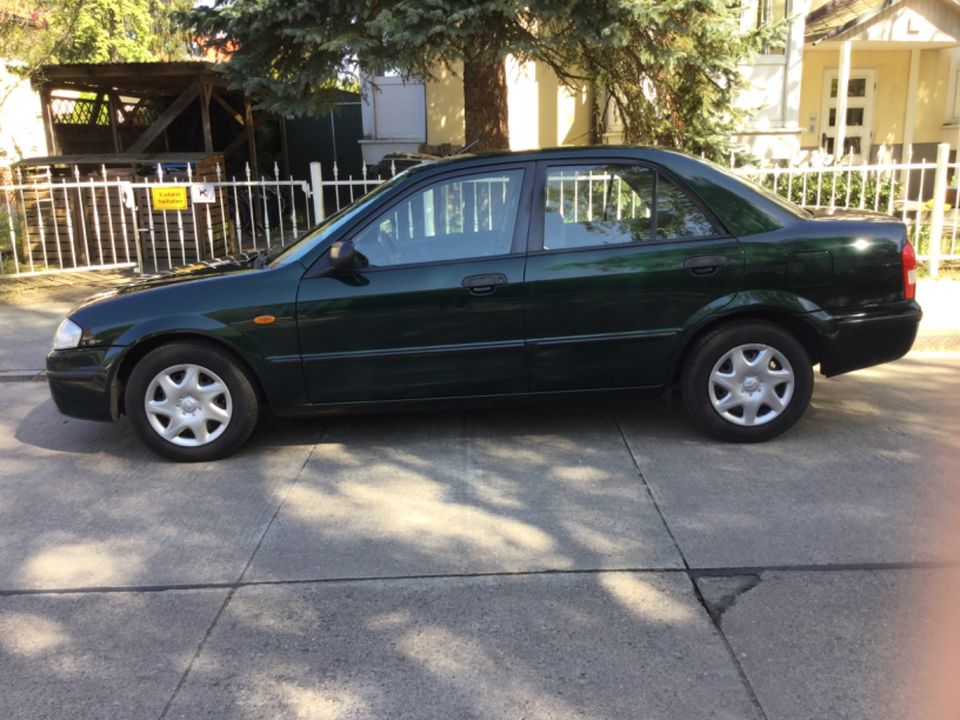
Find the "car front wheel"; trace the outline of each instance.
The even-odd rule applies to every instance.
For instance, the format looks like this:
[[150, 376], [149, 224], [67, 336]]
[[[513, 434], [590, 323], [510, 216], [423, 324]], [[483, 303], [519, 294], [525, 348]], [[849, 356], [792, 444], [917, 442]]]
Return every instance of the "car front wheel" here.
[[680, 384], [685, 404], [691, 417], [708, 433], [720, 439], [733, 442], [758, 442], [770, 439], [789, 429], [802, 415], [809, 403], [813, 387], [813, 372], [809, 355], [803, 346], [792, 334], [772, 323], [761, 321], [745, 321], [724, 326], [708, 333], [694, 344], [684, 368]]
[[147, 354], [132, 370], [125, 393], [125, 411], [138, 434], [147, 446], [164, 457], [178, 461], [204, 461], [222, 458], [236, 451], [254, 430], [259, 413], [259, 403], [252, 381], [243, 368], [227, 353], [212, 345], [197, 341], [180, 341], [161, 346]]

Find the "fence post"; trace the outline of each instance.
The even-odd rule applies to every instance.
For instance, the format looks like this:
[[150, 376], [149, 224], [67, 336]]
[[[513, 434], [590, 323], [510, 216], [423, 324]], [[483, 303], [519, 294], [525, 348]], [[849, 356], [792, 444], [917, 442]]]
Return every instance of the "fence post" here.
[[313, 201], [314, 217], [314, 223], [319, 224], [324, 217], [324, 208], [322, 178], [321, 163], [313, 160], [310, 164], [311, 197]]
[[941, 242], [943, 230], [947, 189], [947, 177], [950, 146], [947, 142], [938, 144], [932, 203], [933, 201], [928, 249], [929, 274], [932, 279], [936, 278], [938, 274], [941, 250]]

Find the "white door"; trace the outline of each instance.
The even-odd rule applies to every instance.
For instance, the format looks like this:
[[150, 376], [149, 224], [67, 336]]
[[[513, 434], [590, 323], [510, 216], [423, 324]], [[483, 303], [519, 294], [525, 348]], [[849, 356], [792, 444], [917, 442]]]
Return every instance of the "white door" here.
[[[852, 153], [854, 160], [864, 161], [869, 159], [872, 139], [872, 123], [875, 92], [875, 72], [871, 70], [851, 70], [848, 86], [848, 93], [843, 154], [845, 158]], [[824, 78], [821, 117], [821, 129], [820, 146], [823, 153], [834, 155], [837, 125], [838, 70], [826, 70]]]

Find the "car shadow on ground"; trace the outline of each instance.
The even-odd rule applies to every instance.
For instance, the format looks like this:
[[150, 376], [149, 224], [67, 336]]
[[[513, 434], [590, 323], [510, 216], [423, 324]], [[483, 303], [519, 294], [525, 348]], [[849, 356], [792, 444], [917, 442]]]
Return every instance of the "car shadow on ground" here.
[[[496, 427], [500, 418], [504, 432], [523, 432], [526, 425], [534, 426], [544, 418], [562, 419], [569, 429], [575, 430], [577, 424], [602, 416], [613, 417], [628, 413], [655, 437], [691, 439], [698, 433], [684, 413], [679, 397], [668, 395], [630, 394], [625, 397], [522, 400], [503, 400], [478, 406], [448, 407], [444, 408], [340, 414], [300, 418], [284, 418], [265, 413], [248, 441], [237, 455], [252, 455], [270, 448], [313, 443], [328, 428], [345, 424], [351, 427], [368, 427], [375, 431], [394, 425], [430, 432], [430, 428], [462, 424], [466, 418], [488, 427]], [[124, 416], [113, 422], [96, 422], [70, 418], [59, 414], [51, 399], [47, 398], [30, 409], [16, 429], [15, 436], [18, 441], [35, 447], [59, 452], [89, 454], [105, 453], [120, 458], [140, 458], [144, 456], [133, 428]], [[147, 453], [159, 462], [165, 460]]]

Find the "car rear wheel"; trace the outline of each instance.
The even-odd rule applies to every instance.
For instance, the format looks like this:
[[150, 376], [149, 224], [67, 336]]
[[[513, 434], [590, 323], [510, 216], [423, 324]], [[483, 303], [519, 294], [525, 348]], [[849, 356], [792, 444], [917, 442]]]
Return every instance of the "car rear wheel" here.
[[696, 342], [683, 369], [681, 388], [685, 404], [691, 417], [708, 433], [722, 440], [734, 442], [758, 442], [770, 439], [789, 429], [802, 415], [809, 403], [813, 387], [813, 372], [809, 355], [803, 346], [792, 334], [772, 323], [761, 321], [744, 321], [723, 326], [707, 334]]
[[148, 353], [132, 370], [125, 393], [125, 411], [138, 434], [147, 446], [164, 457], [178, 461], [204, 461], [222, 458], [236, 451], [254, 430], [259, 414], [259, 403], [253, 383], [244, 369], [227, 353], [210, 344], [198, 341], [180, 341], [164, 345]]

